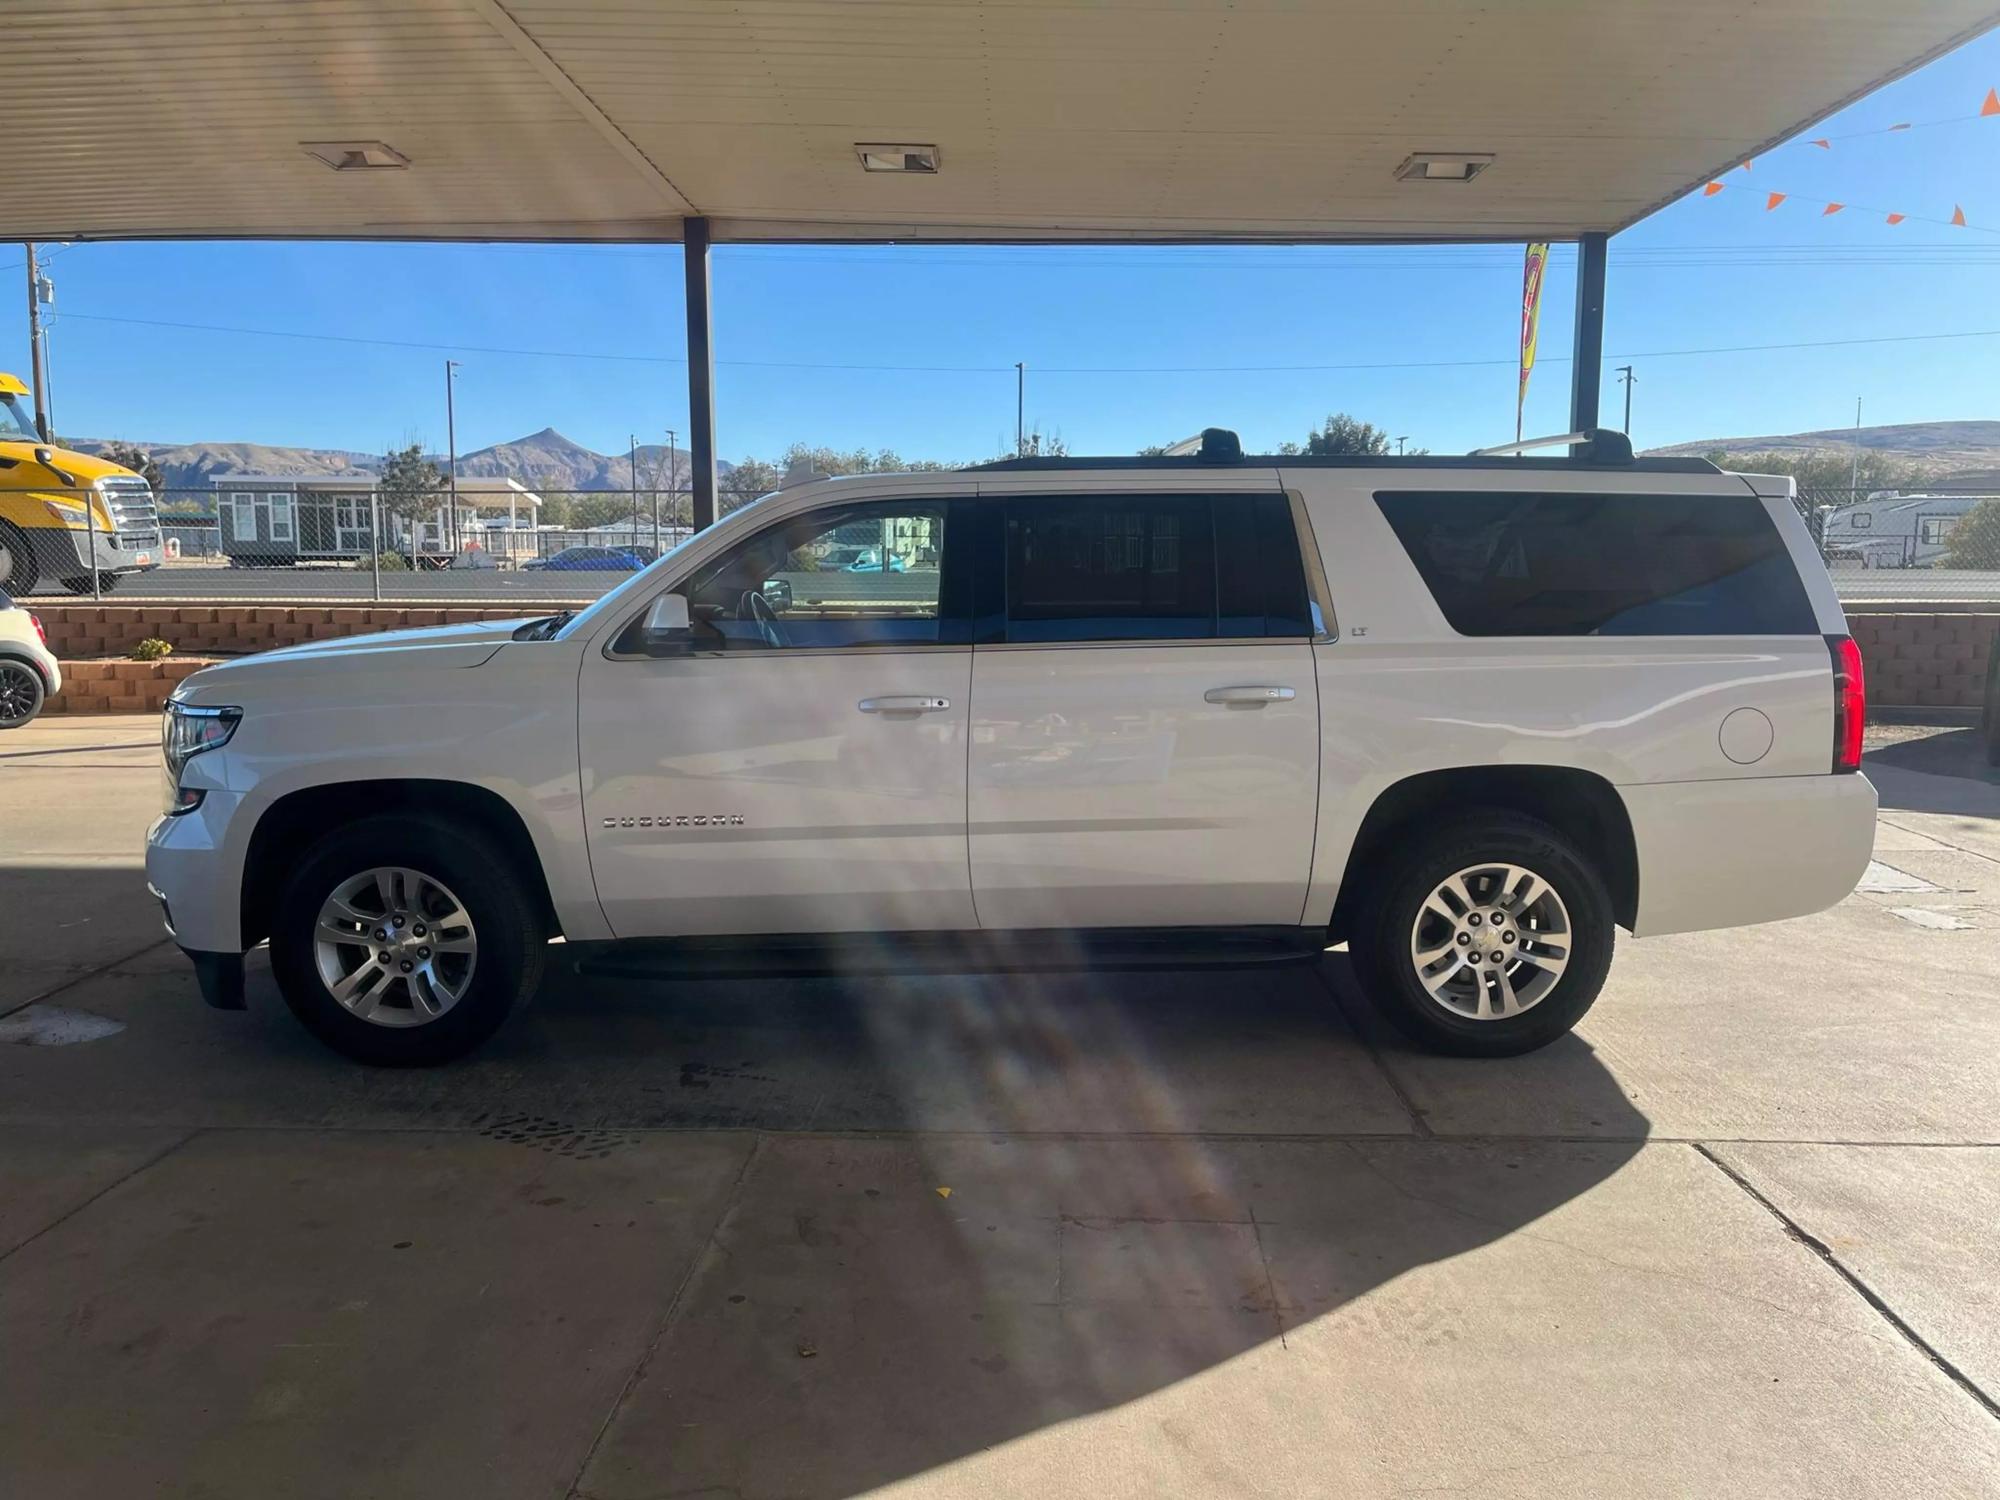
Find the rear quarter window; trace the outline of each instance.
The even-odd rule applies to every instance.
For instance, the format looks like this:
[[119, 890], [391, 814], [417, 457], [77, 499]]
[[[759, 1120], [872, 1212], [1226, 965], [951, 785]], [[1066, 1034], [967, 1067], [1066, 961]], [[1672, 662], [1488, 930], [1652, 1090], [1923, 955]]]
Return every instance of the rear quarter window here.
[[1782, 538], [1759, 500], [1749, 495], [1632, 495], [1384, 491], [1374, 498], [1454, 631], [1467, 636], [1645, 636], [1818, 634], [1815, 613]]

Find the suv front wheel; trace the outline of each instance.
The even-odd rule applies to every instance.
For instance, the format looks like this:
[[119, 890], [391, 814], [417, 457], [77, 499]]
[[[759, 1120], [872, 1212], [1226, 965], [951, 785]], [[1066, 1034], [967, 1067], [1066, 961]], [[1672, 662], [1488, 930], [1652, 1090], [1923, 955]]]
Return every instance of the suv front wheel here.
[[1390, 1020], [1410, 1038], [1437, 1051], [1466, 1056], [1508, 1056], [1539, 1048], [1570, 1030], [1592, 1005], [1608, 972], [1614, 928], [1612, 901], [1603, 880], [1588, 858], [1554, 828], [1522, 815], [1493, 811], [1431, 826], [1406, 842], [1378, 875], [1350, 942], [1357, 973]]
[[351, 1058], [379, 1066], [421, 1066], [454, 1059], [485, 1041], [539, 982], [546, 942], [545, 919], [505, 852], [473, 829], [436, 819], [377, 817], [331, 833], [312, 846], [281, 894], [270, 942], [274, 972], [289, 1008], [314, 1035]]

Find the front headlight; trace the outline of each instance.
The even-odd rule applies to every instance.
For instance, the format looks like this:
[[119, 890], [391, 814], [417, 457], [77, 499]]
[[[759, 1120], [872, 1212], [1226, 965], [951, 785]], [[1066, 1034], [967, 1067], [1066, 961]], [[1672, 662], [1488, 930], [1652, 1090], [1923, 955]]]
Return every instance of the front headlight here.
[[86, 525], [89, 518], [84, 503], [50, 499], [44, 499], [43, 504], [52, 518], [61, 524], [80, 527]]
[[162, 733], [167, 785], [167, 812], [172, 813], [188, 812], [200, 805], [202, 794], [199, 789], [190, 790], [180, 787], [181, 775], [189, 760], [197, 754], [220, 747], [230, 740], [242, 718], [242, 710], [237, 707], [198, 707], [170, 699], [163, 720]]

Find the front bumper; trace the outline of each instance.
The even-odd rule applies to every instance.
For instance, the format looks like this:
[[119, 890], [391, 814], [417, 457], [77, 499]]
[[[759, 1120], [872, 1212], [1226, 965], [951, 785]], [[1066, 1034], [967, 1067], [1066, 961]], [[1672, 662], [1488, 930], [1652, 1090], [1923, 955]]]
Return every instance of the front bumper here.
[[202, 805], [184, 814], [159, 816], [148, 833], [144, 868], [149, 887], [164, 909], [170, 934], [186, 950], [209, 953], [242, 953], [240, 856], [225, 840], [229, 817], [240, 798], [225, 789], [206, 788]]
[[157, 532], [127, 532], [119, 535], [56, 526], [29, 527], [22, 532], [29, 543], [39, 577], [46, 582], [88, 577], [92, 570], [93, 544], [98, 573], [113, 575], [148, 571], [160, 565], [163, 541]]

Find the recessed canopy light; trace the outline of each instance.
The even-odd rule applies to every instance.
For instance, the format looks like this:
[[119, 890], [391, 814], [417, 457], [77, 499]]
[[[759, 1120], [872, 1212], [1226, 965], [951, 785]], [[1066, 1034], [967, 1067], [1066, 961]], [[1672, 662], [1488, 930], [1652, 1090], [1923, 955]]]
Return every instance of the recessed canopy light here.
[[1494, 161], [1492, 153], [1413, 153], [1398, 166], [1395, 175], [1400, 181], [1468, 182]]
[[301, 147], [309, 155], [337, 171], [396, 170], [407, 168], [410, 159], [382, 141], [338, 141], [334, 142], [301, 142]]
[[918, 144], [856, 143], [855, 150], [865, 171], [926, 174], [935, 174], [939, 169], [939, 151], [936, 145]]

